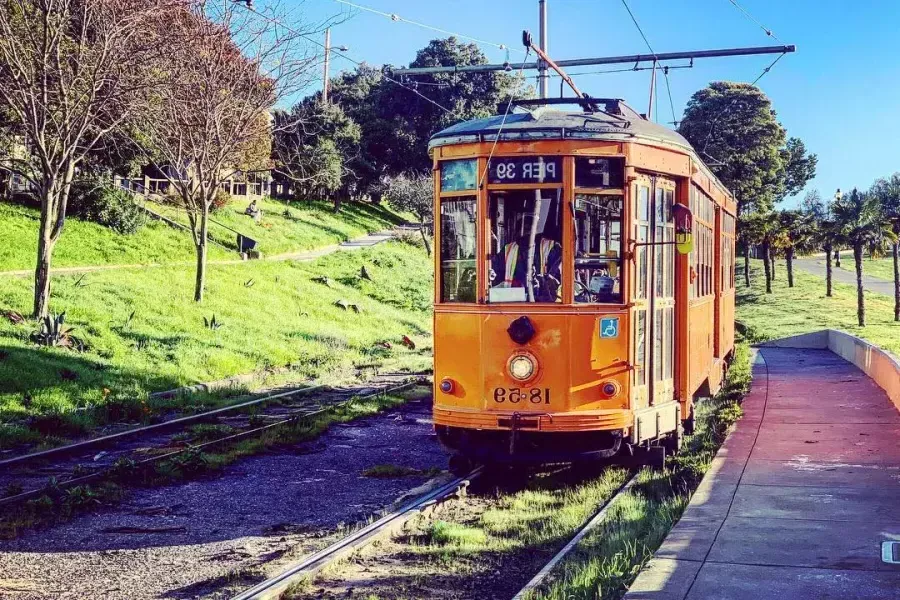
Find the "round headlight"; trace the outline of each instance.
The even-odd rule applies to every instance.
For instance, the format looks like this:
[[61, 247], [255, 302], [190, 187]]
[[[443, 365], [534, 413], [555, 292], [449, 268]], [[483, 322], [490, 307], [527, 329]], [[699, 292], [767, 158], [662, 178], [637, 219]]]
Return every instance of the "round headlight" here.
[[453, 380], [449, 378], [444, 378], [440, 383], [440, 390], [444, 393], [448, 394], [453, 392], [454, 386]]
[[531, 378], [535, 372], [535, 362], [529, 356], [519, 355], [514, 357], [510, 360], [508, 369], [511, 376], [515, 379], [521, 381], [525, 381]]
[[614, 382], [609, 381], [602, 385], [601, 390], [602, 395], [608, 398], [611, 398], [617, 395], [619, 391], [619, 386]]

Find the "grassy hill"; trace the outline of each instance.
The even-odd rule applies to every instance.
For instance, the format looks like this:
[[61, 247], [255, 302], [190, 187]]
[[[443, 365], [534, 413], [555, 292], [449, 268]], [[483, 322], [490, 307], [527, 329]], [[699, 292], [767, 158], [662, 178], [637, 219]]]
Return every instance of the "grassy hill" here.
[[[333, 213], [332, 204], [321, 202], [305, 202], [292, 205], [272, 200], [263, 200], [263, 220], [258, 224], [243, 214], [246, 204], [236, 201], [213, 214], [212, 219], [259, 241], [259, 249], [266, 255], [303, 251], [337, 243], [390, 227], [403, 220], [387, 207], [358, 203], [345, 204], [340, 214]], [[120, 235], [98, 224], [71, 218], [66, 221], [64, 230], [54, 252], [53, 267], [67, 267], [124, 264], [159, 264], [192, 263], [195, 259], [194, 247], [189, 233], [152, 219], [134, 235]], [[0, 202], [0, 231], [4, 235], [0, 250], [0, 271], [34, 269], [37, 249], [37, 230], [40, 214], [36, 208]], [[232, 259], [237, 258], [235, 234], [213, 224], [211, 235], [225, 244], [227, 248], [210, 244], [209, 260]], [[163, 207], [150, 203], [149, 208], [186, 224], [187, 216], [171, 207]]]
[[[53, 309], [66, 312], [68, 322], [88, 348], [83, 352], [35, 346], [28, 337], [35, 328], [34, 322], [17, 325], [0, 318], [0, 448], [38, 439], [41, 434], [75, 436], [105, 422], [122, 418], [147, 419], [170, 408], [171, 402], [148, 402], [147, 393], [204, 381], [290, 365], [286, 379], [353, 379], [355, 366], [378, 364], [394, 369], [430, 367], [432, 263], [421, 249], [396, 241], [365, 250], [337, 252], [312, 262], [251, 261], [247, 263], [210, 267], [207, 302], [200, 306], [192, 301], [194, 271], [191, 267], [173, 266], [154, 269], [127, 269], [89, 273], [78, 285], [76, 276], [57, 276], [54, 291]], [[25, 278], [0, 279], [0, 310], [27, 311], [31, 301], [31, 282]], [[398, 342], [406, 334], [418, 344], [416, 350], [407, 349]], [[214, 317], [223, 326], [213, 330], [203, 324]], [[212, 405], [222, 399], [205, 397], [202, 401]], [[372, 280], [359, 277], [363, 265]], [[326, 276], [327, 284], [314, 280]]]
[[[212, 223], [210, 229], [211, 236], [229, 246], [235, 246], [235, 235], [230, 229], [257, 240], [259, 250], [266, 256], [309, 250], [337, 243], [372, 232], [385, 229], [402, 222], [402, 218], [384, 206], [365, 203], [350, 203], [343, 205], [340, 214], [334, 214], [332, 203], [311, 201], [287, 202], [271, 199], [258, 200], [258, 207], [263, 211], [259, 224], [243, 213], [250, 201], [235, 201], [211, 215]], [[147, 208], [187, 225], [187, 214], [176, 207], [150, 203]]]
[[857, 325], [856, 288], [851, 285], [835, 282], [833, 286], [833, 298], [825, 297], [825, 279], [795, 269], [795, 288], [788, 288], [784, 269], [779, 269], [779, 278], [773, 281], [773, 294], [765, 294], [762, 264], [758, 261], [751, 261], [751, 288], [744, 287], [739, 277], [737, 291], [737, 320], [745, 327], [748, 341], [759, 342], [829, 328], [842, 330], [865, 339], [895, 354], [900, 356], [900, 323], [893, 322], [893, 298], [880, 294], [866, 292], [867, 327], [861, 328]]

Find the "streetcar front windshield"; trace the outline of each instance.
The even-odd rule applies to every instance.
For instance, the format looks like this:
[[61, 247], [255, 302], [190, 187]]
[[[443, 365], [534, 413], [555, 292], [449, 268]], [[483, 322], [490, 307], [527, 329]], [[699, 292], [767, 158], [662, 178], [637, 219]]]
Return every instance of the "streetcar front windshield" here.
[[622, 303], [621, 277], [622, 233], [621, 221], [622, 217], [623, 197], [619, 195], [584, 194], [576, 193], [574, 207], [575, 229], [575, 265], [574, 298], [576, 303]]
[[552, 189], [501, 191], [491, 192], [489, 200], [490, 235], [488, 282], [488, 302], [533, 302], [548, 303], [561, 302], [562, 222], [560, 190]]
[[441, 302], [476, 302], [476, 200], [474, 196], [450, 199], [442, 199], [440, 205], [440, 218]]

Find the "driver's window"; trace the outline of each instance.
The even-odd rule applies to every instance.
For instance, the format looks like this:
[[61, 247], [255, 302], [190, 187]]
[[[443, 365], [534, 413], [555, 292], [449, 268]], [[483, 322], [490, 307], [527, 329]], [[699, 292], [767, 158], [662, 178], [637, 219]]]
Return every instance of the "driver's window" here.
[[560, 189], [532, 189], [491, 192], [489, 206], [490, 223], [488, 301], [492, 303], [505, 302], [531, 302], [546, 303], [561, 302], [562, 224]]
[[575, 268], [574, 297], [576, 303], [622, 303], [622, 275], [621, 271], [622, 239], [621, 235], [623, 199], [622, 195], [586, 194], [576, 193], [574, 205], [575, 233]]

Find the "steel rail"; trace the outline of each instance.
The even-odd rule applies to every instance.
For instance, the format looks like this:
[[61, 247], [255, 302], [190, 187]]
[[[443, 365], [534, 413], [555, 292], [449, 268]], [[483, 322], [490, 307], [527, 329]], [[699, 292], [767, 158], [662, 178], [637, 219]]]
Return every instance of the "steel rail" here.
[[634, 486], [639, 473], [635, 473], [601, 508], [576, 534], [511, 600], [523, 600], [527, 594], [539, 586], [562, 559], [593, 529], [602, 522], [615, 502]]
[[114, 442], [152, 432], [159, 432], [172, 428], [202, 421], [212, 417], [286, 397], [302, 395], [325, 388], [322, 384], [305, 388], [279, 393], [232, 405], [151, 425], [137, 427], [120, 432], [59, 447], [6, 459], [0, 461], [0, 467], [7, 467], [13, 465], [52, 457], [69, 455], [90, 449], [104, 446]]
[[[418, 384], [421, 380], [414, 380], [362, 396], [353, 396], [344, 401], [333, 404], [314, 411], [300, 412], [286, 419], [214, 440], [194, 445], [157, 456], [151, 457], [134, 463], [134, 467], [140, 467], [160, 462], [184, 454], [210, 448], [229, 442], [237, 441], [246, 438], [289, 424], [299, 422], [304, 419], [310, 418], [338, 408], [355, 400], [362, 400], [403, 390]], [[38, 498], [46, 494], [101, 480], [113, 474], [119, 468], [114, 466], [91, 474], [34, 489], [0, 499], [0, 507], [11, 505]]]
[[435, 504], [449, 497], [468, 486], [470, 482], [482, 474], [484, 467], [478, 467], [466, 476], [458, 478], [430, 492], [359, 530], [289, 566], [277, 575], [235, 596], [232, 600], [269, 600], [276, 599], [295, 583], [313, 575], [334, 561], [364, 546], [388, 530], [400, 526], [427, 507]]

